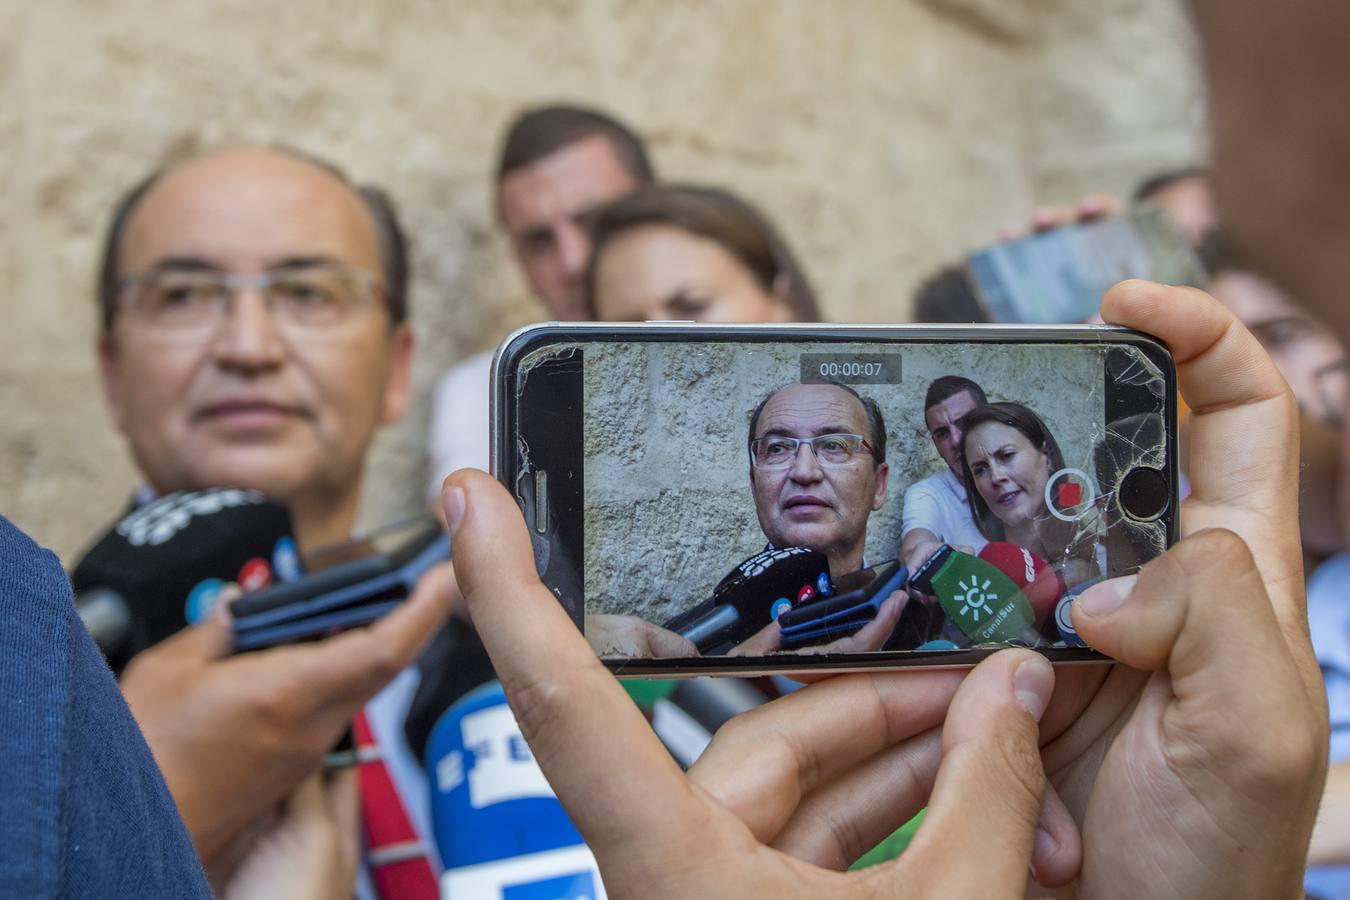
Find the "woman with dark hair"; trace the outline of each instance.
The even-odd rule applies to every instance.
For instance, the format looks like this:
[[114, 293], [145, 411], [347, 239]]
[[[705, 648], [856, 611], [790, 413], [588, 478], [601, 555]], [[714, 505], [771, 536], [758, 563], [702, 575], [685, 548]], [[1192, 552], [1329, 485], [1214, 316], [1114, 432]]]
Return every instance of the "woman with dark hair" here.
[[619, 321], [686, 319], [707, 322], [760, 322], [819, 321], [815, 295], [784, 241], [763, 215], [745, 201], [728, 192], [714, 188], [652, 184], [597, 210], [591, 222], [592, 253], [586, 289], [591, 316], [596, 320]]
[[1043, 558], [1059, 571], [1069, 587], [1093, 575], [1095, 529], [1086, 535], [1077, 523], [1066, 523], [1052, 516], [1046, 506], [1045, 489], [1051, 474], [1065, 467], [1062, 451], [1045, 423], [1032, 409], [1017, 403], [1000, 402], [981, 405], [967, 413], [961, 420], [964, 432], [961, 457], [965, 483], [974, 489], [968, 490], [968, 501], [977, 527], [988, 540], [1012, 542]]

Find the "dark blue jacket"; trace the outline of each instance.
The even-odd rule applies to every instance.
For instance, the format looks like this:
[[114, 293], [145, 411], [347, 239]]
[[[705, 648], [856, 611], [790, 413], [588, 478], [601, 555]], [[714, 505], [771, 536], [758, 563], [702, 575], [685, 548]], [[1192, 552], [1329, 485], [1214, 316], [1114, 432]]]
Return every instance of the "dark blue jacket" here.
[[0, 515], [0, 773], [0, 897], [49, 898], [182, 898], [211, 897], [202, 869], [164, 781], [105, 662], [76, 616], [68, 580], [54, 554], [43, 550]]

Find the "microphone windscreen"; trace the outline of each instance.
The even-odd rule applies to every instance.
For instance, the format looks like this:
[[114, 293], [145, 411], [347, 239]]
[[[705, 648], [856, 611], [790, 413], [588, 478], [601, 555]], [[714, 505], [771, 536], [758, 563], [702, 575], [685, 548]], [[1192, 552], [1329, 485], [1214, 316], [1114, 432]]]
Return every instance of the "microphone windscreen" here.
[[1034, 613], [1029, 602], [1016, 583], [997, 566], [985, 560], [953, 550], [931, 578], [931, 586], [943, 610], [964, 634], [977, 644], [992, 643], [1035, 642]]
[[456, 702], [433, 726], [427, 745], [426, 766], [432, 791], [431, 806], [433, 834], [442, 866], [441, 896], [445, 898], [472, 897], [605, 897], [596, 862], [542, 773], [512, 714], [500, 684], [494, 681], [479, 687]]
[[[703, 636], [698, 645], [705, 647], [723, 643], [739, 643], [769, 624], [782, 609], [832, 595], [833, 587], [828, 559], [823, 553], [805, 547], [769, 548], [743, 561], [718, 583], [710, 598], [692, 609], [670, 619], [662, 627], [680, 634], [687, 634], [692, 630]], [[704, 634], [704, 626], [709, 617], [718, 617], [716, 633]], [[727, 615], [733, 609], [735, 616]]]
[[992, 564], [1011, 579], [1024, 593], [1035, 614], [1035, 624], [1038, 629], [1044, 628], [1065, 590], [1064, 582], [1057, 572], [1042, 558], [1022, 546], [1008, 542], [990, 542], [979, 552], [978, 557]]
[[294, 580], [302, 572], [289, 510], [255, 492], [228, 488], [169, 494], [128, 513], [86, 553], [70, 575], [77, 597], [99, 589], [115, 592], [127, 602], [132, 628], [124, 650], [108, 661], [117, 672], [135, 655], [205, 615], [219, 590], [233, 581], [246, 591], [259, 589], [277, 581]]

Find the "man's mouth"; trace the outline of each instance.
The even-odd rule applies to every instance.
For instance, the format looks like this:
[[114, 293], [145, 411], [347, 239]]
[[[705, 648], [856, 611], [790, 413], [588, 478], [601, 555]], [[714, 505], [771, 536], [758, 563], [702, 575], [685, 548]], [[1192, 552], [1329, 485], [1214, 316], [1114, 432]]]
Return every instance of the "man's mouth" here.
[[790, 511], [794, 510], [806, 513], [821, 511], [829, 508], [830, 504], [820, 498], [813, 495], [792, 495], [783, 504], [784, 509]]
[[267, 427], [299, 414], [299, 410], [293, 407], [262, 398], [234, 398], [209, 404], [198, 409], [194, 417], [200, 421], [206, 421], [238, 428]]

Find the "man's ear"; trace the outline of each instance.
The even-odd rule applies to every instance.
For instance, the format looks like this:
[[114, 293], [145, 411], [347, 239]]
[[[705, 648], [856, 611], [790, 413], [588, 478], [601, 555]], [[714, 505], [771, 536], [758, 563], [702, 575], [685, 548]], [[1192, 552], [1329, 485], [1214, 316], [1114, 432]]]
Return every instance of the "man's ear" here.
[[393, 330], [388, 338], [391, 347], [390, 370], [384, 394], [381, 422], [386, 425], [394, 424], [401, 420], [406, 413], [411, 401], [412, 363], [415, 339], [409, 322], [404, 321]]
[[125, 433], [125, 382], [120, 369], [120, 360], [115, 339], [110, 333], [105, 332], [97, 339], [96, 354], [98, 361], [100, 384], [107, 408], [115, 428], [120, 432]]
[[872, 506], [872, 511], [879, 511], [884, 505], [887, 498], [887, 492], [889, 469], [889, 464], [884, 462], [877, 466], [877, 473], [876, 486]]

